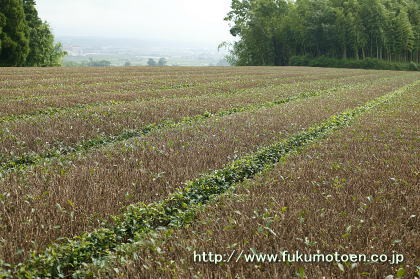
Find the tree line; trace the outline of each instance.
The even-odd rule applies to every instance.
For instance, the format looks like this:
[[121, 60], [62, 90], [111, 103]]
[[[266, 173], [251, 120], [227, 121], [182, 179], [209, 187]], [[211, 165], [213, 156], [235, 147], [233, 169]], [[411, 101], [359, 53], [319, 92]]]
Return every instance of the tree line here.
[[392, 62], [420, 62], [420, 0], [298, 0], [294, 1], [278, 0], [232, 0], [231, 9], [225, 19], [231, 23], [231, 34], [240, 39], [233, 43], [228, 59], [230, 63], [237, 65], [288, 65], [291, 57], [295, 56], [318, 57], [325, 57], [356, 60], [370, 58]]
[[149, 66], [166, 66], [168, 62], [167, 59], [162, 57], [163, 58], [161, 58], [156, 62], [153, 58], [149, 58], [147, 64]]
[[54, 43], [54, 37], [47, 22], [41, 20], [38, 15], [35, 0], [0, 0], [0, 66], [36, 66], [40, 67], [51, 66], [60, 66], [62, 58], [66, 53], [62, 49], [62, 45]]

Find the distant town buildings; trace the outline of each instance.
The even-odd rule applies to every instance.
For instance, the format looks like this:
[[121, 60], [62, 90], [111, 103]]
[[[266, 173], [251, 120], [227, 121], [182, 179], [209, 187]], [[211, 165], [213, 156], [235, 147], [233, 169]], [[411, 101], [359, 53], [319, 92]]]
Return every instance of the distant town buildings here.
[[84, 54], [83, 49], [79, 46], [71, 46], [67, 47], [64, 47], [64, 50], [67, 51], [67, 52], [69, 56], [83, 56]]

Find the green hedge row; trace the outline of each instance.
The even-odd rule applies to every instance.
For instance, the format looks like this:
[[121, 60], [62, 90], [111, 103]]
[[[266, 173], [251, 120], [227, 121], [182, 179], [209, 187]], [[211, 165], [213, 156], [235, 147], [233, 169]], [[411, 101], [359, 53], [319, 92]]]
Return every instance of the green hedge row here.
[[415, 62], [405, 63], [390, 62], [383, 60], [373, 58], [369, 58], [358, 60], [339, 59], [322, 56], [318, 57], [302, 56], [294, 56], [290, 58], [289, 64], [292, 66], [302, 66], [321, 67], [344, 68], [366, 69], [389, 70], [420, 71], [420, 65], [416, 64]]
[[233, 161], [230, 165], [224, 168], [202, 176], [194, 181], [187, 182], [184, 186], [164, 200], [149, 204], [140, 203], [129, 206], [124, 214], [115, 218], [112, 226], [96, 230], [59, 243], [52, 244], [43, 252], [38, 254], [34, 253], [26, 262], [13, 267], [0, 263], [4, 267], [0, 272], [0, 278], [70, 278], [75, 272], [86, 264], [109, 255], [120, 245], [127, 243], [133, 243], [137, 240], [139, 235], [164, 227], [176, 227], [182, 225], [188, 218], [185, 213], [192, 207], [205, 204], [213, 197], [224, 192], [235, 184], [253, 176], [268, 166], [279, 161], [284, 156], [299, 149], [304, 146], [327, 135], [336, 130], [349, 124], [352, 119], [364, 112], [397, 96], [402, 94], [412, 86], [419, 83], [419, 81], [371, 101], [364, 105], [331, 117], [321, 123], [278, 143], [261, 149], [238, 160]]

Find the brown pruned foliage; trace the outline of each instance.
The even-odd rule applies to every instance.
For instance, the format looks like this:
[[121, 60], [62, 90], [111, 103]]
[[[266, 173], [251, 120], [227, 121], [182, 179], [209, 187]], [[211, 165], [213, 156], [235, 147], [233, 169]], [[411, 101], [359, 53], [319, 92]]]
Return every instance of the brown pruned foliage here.
[[260, 146], [264, 146], [317, 123], [334, 114], [362, 104], [371, 99], [385, 94], [413, 81], [414, 76], [404, 76], [395, 80], [378, 83], [366, 83], [364, 87], [344, 90], [253, 112], [246, 112], [209, 120], [206, 123], [159, 131], [144, 138], [135, 139], [118, 144], [66, 161], [59, 160], [55, 163], [37, 166], [24, 174], [13, 173], [6, 177], [2, 183], [2, 191], [10, 193], [6, 203], [1, 204], [3, 208], [0, 217], [3, 223], [1, 233], [4, 240], [1, 251], [2, 257], [8, 262], [16, 263], [24, 258], [26, 253], [18, 253], [14, 251], [42, 248], [53, 240], [91, 230], [101, 225], [99, 221], [116, 214], [125, 206], [138, 201], [151, 202], [164, 197], [184, 182], [210, 170], [220, 168], [230, 161], [248, 152], [253, 152]]
[[[306, 278], [384, 278], [389, 275], [404, 275], [403, 279], [418, 276], [419, 236], [419, 184], [419, 146], [418, 136], [420, 119], [418, 113], [420, 85], [403, 96], [368, 113], [351, 126], [305, 150], [291, 156], [254, 180], [250, 180], [236, 187], [235, 193], [222, 197], [199, 213], [194, 222], [180, 230], [165, 234], [151, 242], [146, 241], [136, 252], [136, 260], [128, 264], [114, 263], [113, 268], [96, 274], [97, 278], [296, 278], [300, 275]], [[277, 253], [283, 251], [307, 253], [374, 254], [404, 254], [404, 262], [398, 265], [386, 263], [360, 263], [356, 265], [331, 263], [246, 263], [243, 259], [236, 263], [236, 258], [242, 249], [246, 253], [252, 253], [250, 249], [255, 249], [259, 253]], [[226, 254], [230, 255], [234, 250], [238, 251], [230, 263], [198, 263], [193, 261], [193, 251]]]

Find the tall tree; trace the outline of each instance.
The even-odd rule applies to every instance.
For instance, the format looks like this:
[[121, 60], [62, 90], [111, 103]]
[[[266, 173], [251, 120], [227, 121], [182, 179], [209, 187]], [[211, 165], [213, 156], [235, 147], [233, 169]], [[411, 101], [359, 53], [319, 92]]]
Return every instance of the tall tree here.
[[162, 58], [159, 59], [157, 65], [160, 66], [166, 66], [168, 62], [168, 61], [167, 59], [162, 57]]
[[29, 52], [29, 40], [27, 36], [28, 32], [28, 27], [25, 20], [25, 15], [23, 7], [23, 2], [20, 0], [0, 0], [0, 20], [3, 27], [0, 34], [1, 47], [0, 54], [0, 66], [24, 66]]
[[155, 60], [151, 58], [149, 58], [147, 63], [149, 67], [150, 66], [157, 66], [157, 64]]
[[48, 24], [40, 19], [37, 12], [35, 0], [0, 0], [0, 66], [60, 66], [62, 57], [66, 54], [62, 49], [61, 44], [55, 44], [53, 35]]
[[233, 0], [231, 6], [232, 10], [225, 19], [234, 23], [231, 29], [231, 35], [241, 37], [242, 42], [238, 42], [234, 43], [236, 64], [241, 65], [255, 64], [262, 65], [283, 65], [287, 63], [286, 55], [288, 51], [288, 45], [283, 42], [284, 32], [283, 24], [288, 8], [288, 3], [284, 0]]
[[0, 13], [0, 55], [1, 53], [2, 45], [2, 41], [1, 36], [3, 31], [2, 31], [4, 27], [6, 24], [6, 17], [1, 11]]
[[405, 10], [401, 10], [398, 16], [395, 20], [396, 31], [397, 47], [401, 55], [402, 60], [406, 61], [408, 54], [412, 52], [414, 48], [414, 35], [412, 27], [409, 21], [407, 13]]
[[66, 54], [62, 49], [61, 44], [55, 44], [53, 34], [51, 33], [50, 26], [39, 18], [35, 5], [36, 5], [35, 0], [23, 0], [26, 21], [28, 25], [29, 41], [29, 46], [30, 50], [27, 58], [25, 62], [26, 66], [59, 66], [61, 63], [61, 58]]

